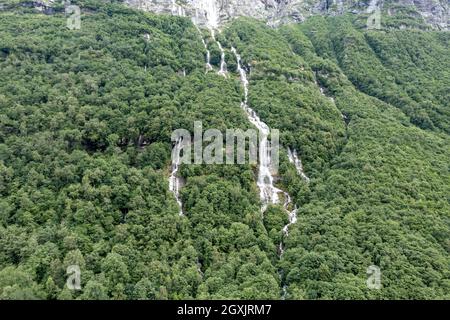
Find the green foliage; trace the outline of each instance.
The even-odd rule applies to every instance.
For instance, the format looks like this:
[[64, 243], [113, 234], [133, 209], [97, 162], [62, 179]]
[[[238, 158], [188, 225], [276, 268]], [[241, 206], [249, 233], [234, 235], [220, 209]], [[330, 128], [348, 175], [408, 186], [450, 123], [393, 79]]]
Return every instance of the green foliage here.
[[433, 31], [407, 30], [388, 29], [376, 30], [357, 30], [349, 17], [330, 19], [312, 19], [301, 27], [311, 40], [318, 54], [324, 58], [332, 58], [358, 89], [367, 94], [378, 98], [401, 109], [405, 114], [409, 116], [412, 123], [424, 129], [435, 129], [450, 133], [448, 91], [450, 61], [448, 53], [448, 33]]
[[[235, 283], [237, 292], [205, 292], [205, 299], [214, 296], [233, 297], [245, 291], [248, 297], [278, 296], [279, 288], [276, 270], [269, 261], [275, 257], [275, 249], [268, 237], [260, 218], [253, 168], [249, 166], [186, 166], [180, 171], [187, 182], [183, 189], [183, 201], [188, 218], [178, 216], [178, 208], [167, 182], [172, 130], [180, 128], [191, 130], [194, 121], [201, 120], [205, 129], [249, 128], [248, 121], [240, 107], [241, 89], [234, 79], [226, 79], [211, 72], [205, 75], [204, 49], [198, 32], [188, 19], [154, 15], [131, 10], [120, 5], [80, 1], [83, 10], [96, 10], [82, 16], [82, 29], [72, 31], [65, 28], [64, 14], [44, 15], [19, 7], [1, 13], [0, 76], [7, 81], [0, 83], [0, 268], [7, 277], [23, 277], [16, 286], [5, 283], [2, 298], [90, 299], [177, 299], [198, 297], [200, 285], [212, 277], [229, 255], [239, 256], [231, 265], [238, 271], [248, 263], [249, 248], [259, 250], [260, 260], [267, 261], [260, 273], [246, 275], [244, 284], [233, 273], [223, 278], [228, 284]], [[66, 286], [66, 268], [72, 264], [80, 265], [82, 291], [70, 291]], [[270, 277], [270, 292], [259, 290], [260, 282]], [[11, 274], [15, 267], [20, 266], [20, 273]]]
[[[450, 209], [450, 138], [448, 33], [424, 30], [394, 30], [396, 20], [389, 20], [382, 31], [362, 30], [360, 17], [312, 17], [302, 24], [273, 29], [251, 19], [237, 19], [216, 36], [225, 49], [229, 77], [225, 79], [214, 72], [205, 73], [205, 51], [198, 31], [188, 19], [135, 11], [120, 4], [85, 0], [77, 2], [84, 11], [81, 30], [67, 30], [62, 11], [47, 15], [16, 5], [0, 13], [0, 124], [0, 299], [279, 299], [284, 293], [286, 299], [424, 299], [449, 297]], [[180, 191], [186, 216], [179, 217], [177, 203], [168, 188], [172, 130], [182, 128], [193, 131], [193, 122], [201, 120], [204, 129], [251, 128], [243, 110], [239, 107], [243, 94], [231, 45], [237, 48], [250, 75], [249, 103], [265, 123], [281, 132], [281, 161], [277, 183], [290, 194], [299, 209], [297, 224], [290, 226], [288, 238], [281, 232], [289, 217], [281, 206], [270, 206], [262, 216], [255, 179], [257, 167], [249, 165], [184, 165], [179, 172], [185, 183]], [[285, 148], [296, 149], [312, 182], [306, 183], [288, 161]], [[382, 269], [382, 290], [371, 290], [366, 287], [367, 267], [374, 264]], [[75, 264], [80, 266], [82, 291], [68, 290], [66, 268]], [[203, 30], [215, 69], [220, 61], [219, 48]], [[278, 252], [282, 240], [285, 251], [280, 260]]]

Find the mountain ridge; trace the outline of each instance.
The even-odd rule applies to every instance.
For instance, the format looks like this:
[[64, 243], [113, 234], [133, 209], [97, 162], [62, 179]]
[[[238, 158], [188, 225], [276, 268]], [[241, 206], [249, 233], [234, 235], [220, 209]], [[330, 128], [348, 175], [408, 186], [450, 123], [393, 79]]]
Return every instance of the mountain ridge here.
[[193, 18], [200, 24], [206, 24], [208, 11], [213, 7], [218, 11], [220, 25], [236, 18], [244, 16], [264, 20], [272, 27], [291, 22], [300, 22], [313, 15], [340, 15], [346, 13], [360, 14], [365, 13], [372, 13], [377, 8], [389, 15], [393, 15], [399, 12], [404, 15], [417, 18], [422, 18], [426, 23], [434, 28], [442, 30], [448, 30], [449, 20], [449, 1], [441, 0], [368, 0], [364, 1], [344, 0], [318, 0], [313, 1], [293, 0], [167, 0], [124, 0], [125, 3], [135, 8], [156, 13], [171, 13], [175, 15], [185, 15]]

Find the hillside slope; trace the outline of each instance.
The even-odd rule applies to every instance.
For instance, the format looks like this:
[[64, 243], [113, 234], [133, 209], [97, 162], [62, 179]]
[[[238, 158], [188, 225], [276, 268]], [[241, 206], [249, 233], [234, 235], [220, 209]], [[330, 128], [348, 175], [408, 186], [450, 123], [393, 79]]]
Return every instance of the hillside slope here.
[[[413, 299], [450, 298], [450, 194], [449, 33], [429, 30], [367, 30], [361, 26], [366, 16], [313, 17], [304, 22], [273, 29], [260, 21], [242, 17], [225, 26], [216, 36], [224, 48], [228, 77], [219, 76], [220, 49], [206, 30], [199, 32], [188, 18], [142, 12], [118, 4], [79, 1], [83, 13], [81, 30], [67, 30], [65, 14], [57, 10], [48, 15], [18, 4], [0, 12], [0, 77], [0, 120], [0, 298], [5, 299], [218, 299]], [[202, 121], [204, 129], [251, 128], [241, 105], [243, 91], [231, 47], [236, 47], [249, 74], [249, 104], [269, 126], [280, 130], [282, 149], [278, 186], [289, 192], [299, 209], [297, 223], [291, 226], [287, 238], [282, 231], [289, 219], [281, 205], [270, 206], [262, 218], [254, 165], [183, 165], [179, 174], [186, 180], [181, 192], [184, 213], [183, 217], [168, 184], [172, 130], [183, 128], [193, 131], [193, 121]], [[80, 265], [82, 290], [70, 291], [65, 284], [68, 265]], [[373, 291], [366, 286], [367, 267], [377, 265], [382, 271], [382, 289]], [[305, 182], [287, 158], [286, 148], [296, 149], [311, 181]], [[205, 72], [206, 48], [210, 51], [213, 70]], [[393, 27], [402, 17], [387, 18]], [[280, 258], [278, 247], [283, 241], [284, 253]]]

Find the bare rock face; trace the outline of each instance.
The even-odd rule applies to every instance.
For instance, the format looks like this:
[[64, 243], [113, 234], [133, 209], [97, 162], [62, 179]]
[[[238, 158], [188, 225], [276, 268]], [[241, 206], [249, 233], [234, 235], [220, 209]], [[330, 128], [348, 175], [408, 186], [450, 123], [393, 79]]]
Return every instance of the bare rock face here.
[[427, 22], [434, 26], [444, 30], [448, 30], [450, 15], [450, 10], [449, 12], [450, 4], [449, 0], [440, 1], [442, 0], [403, 0], [399, 2], [404, 5], [415, 6], [417, 10]]
[[237, 17], [246, 16], [266, 21], [270, 25], [274, 26], [285, 23], [303, 21], [306, 17], [319, 14], [336, 15], [348, 12], [357, 13], [364, 13], [378, 8], [387, 10], [391, 8], [400, 7], [411, 8], [423, 17], [431, 26], [444, 30], [448, 30], [450, 11], [450, 0], [123, 0], [129, 5], [136, 8], [157, 13], [164, 13], [190, 17], [200, 25], [208, 25], [216, 27]]

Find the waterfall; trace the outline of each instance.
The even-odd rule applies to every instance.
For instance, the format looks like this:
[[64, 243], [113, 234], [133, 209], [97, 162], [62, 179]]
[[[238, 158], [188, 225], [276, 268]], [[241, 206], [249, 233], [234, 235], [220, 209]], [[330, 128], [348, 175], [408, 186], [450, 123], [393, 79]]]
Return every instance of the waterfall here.
[[[289, 232], [289, 227], [297, 222], [297, 214], [298, 208], [295, 206], [292, 210], [288, 207], [292, 204], [291, 196], [286, 192], [277, 188], [273, 185], [274, 179], [271, 173], [270, 163], [271, 163], [269, 148], [267, 139], [271, 129], [263, 122], [260, 119], [255, 112], [248, 105], [249, 84], [246, 71], [243, 68], [241, 64], [241, 58], [234, 47], [232, 47], [232, 51], [236, 58], [237, 64], [237, 68], [240, 74], [240, 78], [244, 88], [244, 100], [241, 104], [241, 106], [245, 111], [250, 122], [258, 128], [261, 136], [260, 138], [259, 155], [260, 155], [258, 181], [257, 183], [260, 190], [260, 196], [263, 203], [263, 207], [262, 210], [264, 211], [269, 203], [276, 204], [279, 202], [278, 194], [283, 192], [284, 198], [284, 209], [288, 212], [289, 218], [289, 223], [283, 227], [283, 233], [284, 237], [287, 237]], [[288, 155], [290, 160], [295, 166], [300, 176], [308, 182], [311, 181], [304, 172], [300, 159], [298, 158], [296, 150], [292, 151], [288, 148]], [[281, 257], [284, 252], [283, 245], [283, 241], [281, 241], [279, 245], [279, 251]]]
[[220, 20], [219, 17], [219, 11], [216, 5], [216, 0], [195, 0], [193, 4], [195, 8], [197, 8], [205, 12], [206, 16], [207, 24], [209, 29], [217, 29], [219, 25]]
[[215, 36], [215, 32], [214, 29], [210, 29], [211, 31], [211, 35], [213, 39], [217, 44], [221, 53], [221, 56], [220, 69], [218, 73], [218, 74], [224, 76], [226, 79], [227, 75], [226, 65], [225, 58], [225, 52], [220, 42], [216, 40]]
[[[249, 121], [258, 129], [260, 134], [259, 153], [259, 163], [257, 185], [260, 191], [260, 197], [262, 204], [261, 211], [264, 212], [270, 204], [280, 204], [280, 198], [279, 194], [283, 194], [283, 207], [289, 218], [289, 223], [282, 228], [283, 238], [279, 245], [279, 251], [280, 259], [284, 252], [283, 243], [284, 238], [288, 236], [289, 232], [289, 227], [297, 222], [297, 207], [292, 208], [292, 199], [288, 193], [274, 186], [275, 179], [272, 173], [270, 145], [268, 139], [271, 130], [248, 105], [249, 83], [246, 71], [241, 64], [241, 57], [233, 46], [231, 50], [236, 57], [237, 67], [244, 90], [244, 98], [241, 102], [241, 107], [245, 112]], [[221, 44], [215, 37], [215, 30], [217, 30], [220, 22], [219, 11], [216, 6], [215, 0], [192, 0], [196, 13], [192, 20], [201, 36], [202, 42], [206, 51], [206, 67], [208, 71], [213, 69], [210, 62], [210, 53], [206, 42], [198, 26], [199, 18], [199, 9], [205, 13], [207, 24], [206, 24], [211, 33], [212, 38], [217, 44], [221, 53], [220, 69], [217, 74], [227, 77], [227, 72], [225, 58], [225, 52]], [[178, 175], [179, 167], [181, 162], [180, 155], [183, 143], [182, 138], [176, 140], [172, 155], [172, 169], [169, 181], [169, 186], [170, 190], [175, 196], [177, 202], [180, 207], [180, 216], [184, 215], [179, 192], [181, 185], [181, 181]], [[299, 174], [309, 183], [309, 178], [304, 174], [301, 162], [297, 155], [296, 150], [292, 151], [288, 149], [289, 160], [294, 164]], [[185, 16], [184, 9], [173, 0], [172, 12], [174, 15]], [[283, 287], [283, 297], [286, 296], [287, 288], [285, 284]], [[202, 274], [199, 267], [198, 272]]]
[[172, 15], [185, 17], [186, 15], [185, 10], [183, 6], [177, 4], [176, 1], [177, 0], [172, 0], [172, 10], [171, 8]]
[[[208, 49], [207, 44], [198, 25], [198, 9], [202, 10], [206, 13], [207, 25], [210, 30], [212, 38], [217, 44], [221, 52], [221, 60], [220, 69], [218, 73], [226, 78], [226, 72], [225, 53], [219, 41], [215, 40], [215, 34], [214, 29], [218, 27], [219, 23], [219, 16], [217, 8], [215, 4], [215, 0], [196, 0], [196, 16], [192, 18], [192, 20], [200, 35], [201, 39], [206, 51], [206, 72], [207, 72], [213, 69], [210, 61], [210, 52]], [[169, 190], [173, 193], [180, 208], [180, 216], [184, 216], [183, 207], [179, 193], [181, 186], [181, 180], [178, 176], [179, 167], [181, 162], [180, 157], [180, 151], [181, 153], [183, 142], [181, 137], [176, 142], [172, 152], [172, 170], [169, 179]], [[176, 0], [172, 0], [172, 15], [185, 17], [186, 13], [184, 7], [176, 3]], [[184, 69], [183, 71], [184, 76], [186, 75]]]
[[263, 122], [260, 119], [255, 112], [248, 105], [248, 94], [249, 90], [248, 88], [249, 84], [246, 71], [243, 68], [241, 64], [241, 58], [234, 47], [232, 47], [232, 51], [236, 58], [237, 64], [237, 68], [240, 74], [240, 78], [244, 88], [244, 100], [241, 104], [241, 106], [246, 113], [249, 120], [259, 131], [260, 136], [259, 153], [259, 168], [257, 184], [260, 190], [260, 197], [263, 204], [262, 211], [266, 209], [269, 204], [277, 204], [279, 201], [278, 193], [284, 192], [273, 185], [274, 181], [274, 178], [271, 172], [271, 162], [268, 138], [271, 129]]
[[[282, 228], [283, 238], [280, 242], [278, 248], [280, 259], [284, 253], [283, 243], [285, 238], [289, 235], [289, 227], [297, 222], [297, 206], [290, 208], [292, 201], [290, 195], [286, 192], [277, 188], [273, 184], [274, 178], [271, 173], [270, 166], [271, 162], [267, 138], [270, 132], [270, 128], [263, 122], [260, 119], [255, 112], [248, 105], [249, 84], [246, 72], [241, 65], [241, 57], [233, 46], [231, 49], [236, 58], [237, 64], [237, 68], [239, 72], [241, 82], [244, 88], [244, 101], [240, 103], [245, 112], [250, 122], [260, 130], [259, 161], [258, 186], [260, 190], [260, 197], [263, 203], [262, 210], [264, 213], [269, 203], [276, 204], [279, 202], [278, 192], [284, 194], [284, 202], [283, 206], [289, 217], [289, 222]], [[292, 152], [288, 149], [289, 158], [294, 164], [299, 174], [309, 183], [309, 178], [304, 174], [300, 159], [298, 157], [296, 151]], [[287, 295], [287, 286], [282, 284], [282, 299], [284, 300]], [[284, 271], [280, 270], [280, 280], [282, 281]]]
[[298, 174], [307, 182], [311, 181], [310, 180], [304, 172], [302, 163], [300, 159], [298, 157], [297, 152], [294, 148], [293, 152], [289, 147], [288, 150], [288, 157], [290, 162], [294, 165], [297, 170]]
[[210, 52], [204, 39], [202, 37], [202, 41], [204, 46], [206, 50], [206, 65], [207, 71], [209, 71], [213, 69], [213, 68], [210, 62]]
[[367, 9], [367, 13], [372, 13], [377, 9], [378, 1], [379, 0], [370, 0], [369, 5]]
[[[310, 180], [304, 172], [303, 167], [301, 161], [298, 157], [297, 152], [294, 148], [293, 152], [289, 147], [288, 150], [288, 157], [290, 162], [294, 165], [296, 169], [298, 174], [309, 184]], [[288, 224], [284, 226], [283, 231], [284, 236], [287, 237], [289, 233], [289, 227], [297, 222], [297, 214], [298, 208], [295, 206], [293, 210], [289, 212], [289, 222]], [[280, 254], [281, 256], [284, 252], [284, 248], [283, 250], [282, 242], [280, 242], [279, 248]]]
[[225, 53], [220, 42], [218, 41], [216, 41], [218, 45], [221, 52], [221, 58], [220, 69], [218, 73], [220, 75], [224, 76], [226, 78], [227, 71], [226, 66], [225, 57]]
[[200, 35], [201, 39], [202, 42], [206, 51], [206, 72], [207, 72], [213, 69], [211, 64], [210, 61], [210, 52], [208, 49], [206, 42], [203, 37], [202, 33], [198, 26], [194, 23], [194, 24]]
[[182, 204], [179, 192], [181, 185], [181, 181], [178, 175], [179, 168], [181, 161], [180, 153], [183, 145], [183, 140], [181, 136], [176, 142], [172, 152], [172, 169], [171, 174], [169, 178], [169, 187], [170, 191], [174, 194], [177, 202], [180, 208], [179, 214], [180, 216], [185, 215], [182, 208]]
[[[215, 30], [218, 28], [220, 20], [219, 15], [219, 11], [216, 5], [216, 0], [196, 0], [193, 5], [196, 6], [196, 9], [202, 10], [205, 14], [206, 19], [207, 23], [206, 22], [207, 27], [210, 31], [212, 39], [216, 42], [218, 46], [221, 53], [220, 69], [218, 72], [219, 75], [226, 77], [227, 72], [226, 70], [225, 53], [223, 48], [220, 42], [216, 39], [215, 34]], [[196, 24], [198, 20], [198, 18], [192, 21]], [[196, 15], [198, 15], [198, 10], [196, 10]]]

